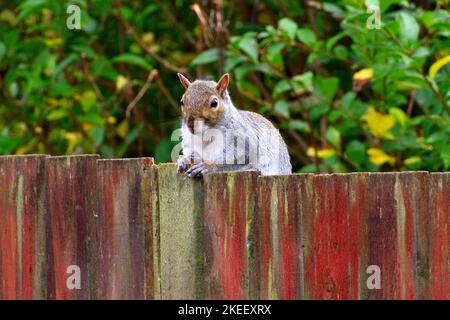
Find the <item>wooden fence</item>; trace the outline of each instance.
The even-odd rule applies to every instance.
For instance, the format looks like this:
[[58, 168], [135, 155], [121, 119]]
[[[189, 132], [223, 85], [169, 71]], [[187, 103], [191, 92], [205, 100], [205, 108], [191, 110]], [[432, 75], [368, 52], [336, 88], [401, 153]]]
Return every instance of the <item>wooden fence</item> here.
[[[154, 166], [152, 158], [101, 160], [96, 156], [51, 157], [42, 155], [0, 157], [0, 299], [271, 299], [450, 299], [449, 234], [450, 173], [407, 172], [397, 173], [303, 174], [284, 176], [263, 177], [254, 172], [236, 172], [207, 175], [203, 180], [186, 179], [177, 173], [174, 163]], [[366, 280], [372, 275], [366, 268], [374, 265], [380, 268], [381, 289], [369, 288]], [[79, 266], [81, 283], [80, 289], [70, 289], [67, 285], [71, 265]]]

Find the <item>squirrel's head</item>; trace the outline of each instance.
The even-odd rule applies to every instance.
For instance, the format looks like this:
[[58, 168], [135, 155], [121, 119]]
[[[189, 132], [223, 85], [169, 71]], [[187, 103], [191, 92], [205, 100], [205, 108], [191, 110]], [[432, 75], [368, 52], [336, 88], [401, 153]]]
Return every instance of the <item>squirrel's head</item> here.
[[178, 73], [179, 80], [186, 90], [182, 97], [180, 102], [183, 116], [183, 119], [191, 132], [194, 133], [194, 125], [197, 120], [203, 119], [208, 126], [213, 127], [222, 117], [225, 111], [225, 100], [227, 97], [227, 89], [229, 81], [229, 74], [224, 74], [217, 83], [213, 81], [199, 80], [192, 82], [183, 75]]

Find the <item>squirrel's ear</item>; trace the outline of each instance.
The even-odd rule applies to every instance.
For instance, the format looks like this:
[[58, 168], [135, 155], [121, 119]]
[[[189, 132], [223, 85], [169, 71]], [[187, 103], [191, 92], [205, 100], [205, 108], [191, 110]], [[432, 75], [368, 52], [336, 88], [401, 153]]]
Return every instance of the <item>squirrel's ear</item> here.
[[220, 78], [217, 84], [216, 88], [221, 96], [223, 97], [224, 94], [227, 89], [229, 82], [229, 74], [227, 73]]
[[190, 80], [180, 73], [177, 73], [178, 76], [181, 83], [186, 90], [190, 85], [191, 84]]

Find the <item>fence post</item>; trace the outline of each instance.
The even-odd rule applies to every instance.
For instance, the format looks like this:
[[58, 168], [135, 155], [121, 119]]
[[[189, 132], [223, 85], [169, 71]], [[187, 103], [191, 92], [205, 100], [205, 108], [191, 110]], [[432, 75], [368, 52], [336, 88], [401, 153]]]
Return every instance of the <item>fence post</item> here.
[[45, 246], [45, 220], [43, 208], [44, 162], [46, 155], [29, 155], [25, 156], [0, 156], [0, 299], [42, 299], [46, 297]]

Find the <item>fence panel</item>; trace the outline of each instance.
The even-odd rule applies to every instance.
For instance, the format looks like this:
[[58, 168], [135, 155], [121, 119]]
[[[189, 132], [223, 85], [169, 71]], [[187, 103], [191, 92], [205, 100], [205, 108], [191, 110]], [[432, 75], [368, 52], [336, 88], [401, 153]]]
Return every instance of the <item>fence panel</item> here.
[[450, 173], [407, 172], [395, 173], [299, 174], [279, 176], [261, 176], [256, 172], [234, 172], [209, 174], [202, 179], [189, 179], [177, 173], [175, 164], [154, 165], [152, 158], [100, 160], [96, 155], [53, 157], [44, 155], [0, 156], [0, 299], [298, 299], [450, 299], [449, 255]]

